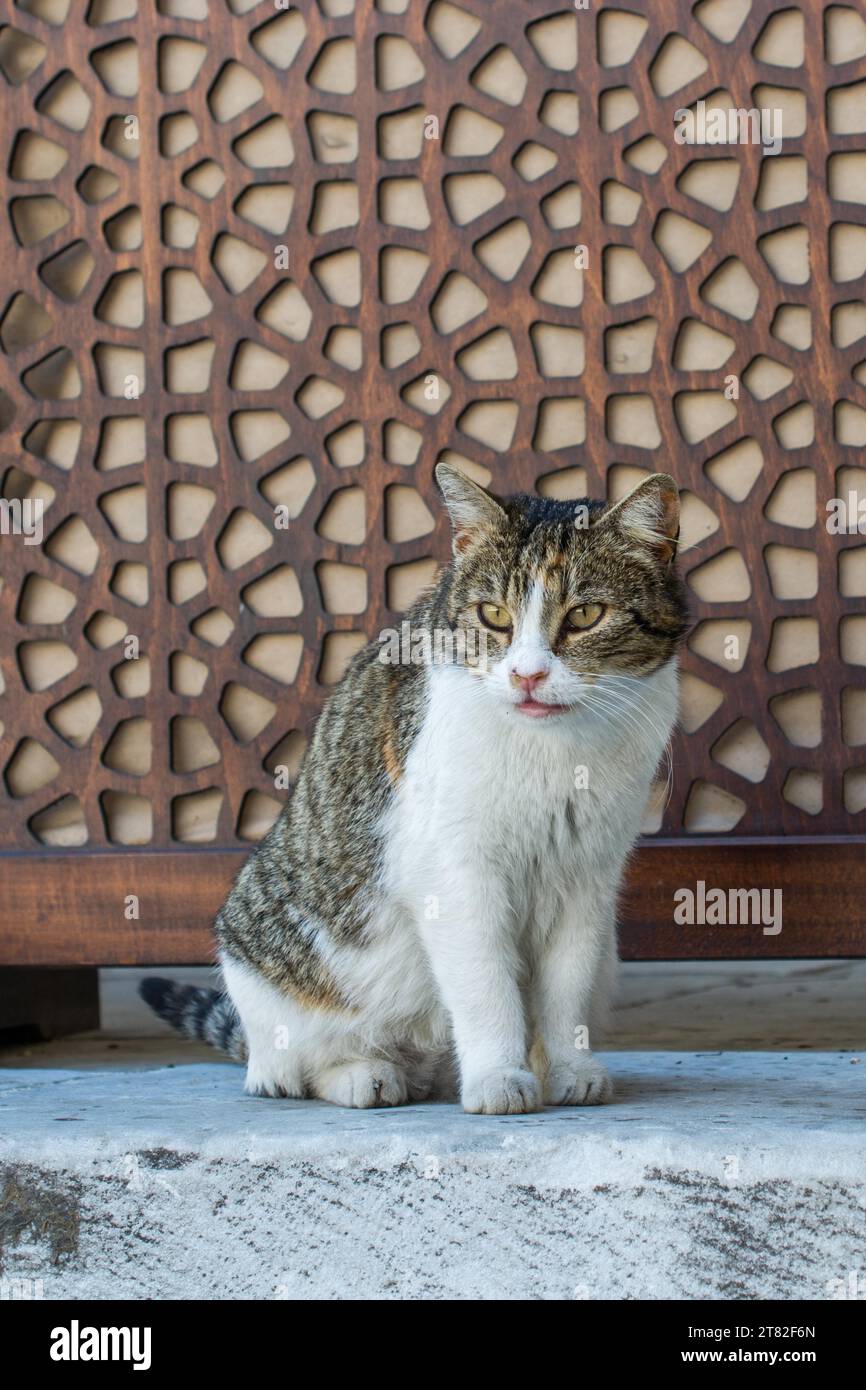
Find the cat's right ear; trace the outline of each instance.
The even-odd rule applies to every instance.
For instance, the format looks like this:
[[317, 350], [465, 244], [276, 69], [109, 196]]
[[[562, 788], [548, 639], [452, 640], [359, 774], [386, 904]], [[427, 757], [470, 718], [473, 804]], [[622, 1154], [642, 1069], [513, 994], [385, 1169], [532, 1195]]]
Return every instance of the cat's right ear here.
[[452, 523], [454, 555], [460, 554], [474, 540], [480, 530], [494, 529], [506, 519], [506, 514], [497, 501], [482, 488], [458, 470], [445, 463], [438, 463], [435, 469], [435, 477], [444, 499]]

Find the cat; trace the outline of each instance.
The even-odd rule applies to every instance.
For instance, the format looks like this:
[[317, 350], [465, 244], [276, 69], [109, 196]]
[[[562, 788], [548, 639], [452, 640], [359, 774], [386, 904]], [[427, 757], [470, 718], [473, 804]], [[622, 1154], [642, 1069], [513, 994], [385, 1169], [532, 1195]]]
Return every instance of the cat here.
[[677, 652], [689, 624], [685, 590], [676, 568], [680, 496], [671, 476], [652, 474], [617, 504], [559, 501], [526, 494], [500, 499], [442, 462], [435, 472], [453, 528], [452, 560], [407, 614], [412, 647], [376, 640], [356, 655], [319, 717], [292, 799], [242, 868], [215, 924], [225, 992], [144, 980], [141, 994], [165, 1020], [246, 1062], [246, 1090], [256, 1095], [319, 1098], [345, 1107], [391, 1106], [449, 1092], [449, 1075], [469, 1113], [527, 1113], [543, 1106], [600, 1104], [612, 1094], [608, 1073], [589, 1047], [604, 1014], [616, 963], [616, 906], [621, 877], [677, 713]]

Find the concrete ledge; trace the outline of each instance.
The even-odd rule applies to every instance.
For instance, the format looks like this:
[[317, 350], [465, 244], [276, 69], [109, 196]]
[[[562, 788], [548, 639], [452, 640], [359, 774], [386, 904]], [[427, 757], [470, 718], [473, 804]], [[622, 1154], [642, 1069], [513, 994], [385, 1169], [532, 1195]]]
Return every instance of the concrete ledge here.
[[848, 1053], [615, 1053], [608, 1058], [617, 1083], [617, 1101], [604, 1109], [558, 1109], [523, 1117], [471, 1117], [443, 1103], [367, 1112], [343, 1111], [320, 1103], [258, 1100], [243, 1096], [239, 1069], [217, 1063], [130, 1071], [11, 1070], [0, 1073], [0, 1163], [6, 1184], [0, 1207], [3, 1278], [40, 1280], [46, 1298], [559, 1299], [824, 1299], [866, 1261], [866, 1065]]

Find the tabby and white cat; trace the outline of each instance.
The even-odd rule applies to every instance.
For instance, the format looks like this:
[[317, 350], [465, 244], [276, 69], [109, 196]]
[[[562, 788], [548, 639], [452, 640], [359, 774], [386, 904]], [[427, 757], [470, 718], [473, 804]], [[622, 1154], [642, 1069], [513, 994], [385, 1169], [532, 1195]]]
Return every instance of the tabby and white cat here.
[[611, 1095], [609, 1076], [587, 1046], [604, 1012], [616, 960], [615, 906], [622, 872], [677, 711], [676, 653], [687, 627], [687, 604], [675, 566], [679, 513], [677, 486], [667, 474], [653, 474], [617, 505], [571, 503], [521, 495], [501, 501], [442, 463], [436, 473], [453, 525], [453, 560], [409, 613], [410, 633], [429, 639], [434, 660], [393, 662], [379, 641], [359, 652], [320, 716], [291, 801], [239, 874], [216, 923], [225, 994], [151, 979], [141, 986], [148, 1003], [177, 1027], [247, 1061], [246, 1090], [265, 1096], [312, 1096], [353, 1108], [392, 1105], [438, 1093], [453, 1060], [465, 1111], [496, 1114], [602, 1102]]

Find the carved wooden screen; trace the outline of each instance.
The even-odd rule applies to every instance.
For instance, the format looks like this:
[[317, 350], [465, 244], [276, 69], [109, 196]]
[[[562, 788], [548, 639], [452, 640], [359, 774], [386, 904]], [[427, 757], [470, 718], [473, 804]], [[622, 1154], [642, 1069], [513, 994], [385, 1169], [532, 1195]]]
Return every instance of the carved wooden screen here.
[[[866, 547], [826, 524], [828, 499], [866, 493], [860, 452], [866, 439], [866, 20], [861, 6], [715, 0], [554, 6], [543, 0], [322, 0], [289, 9], [266, 0], [0, 0], [4, 169], [0, 408], [4, 528], [21, 502], [44, 501], [44, 537], [3, 536], [0, 846], [16, 910], [4, 936], [3, 960], [195, 959], [206, 953], [208, 919], [243, 848], [260, 837], [280, 807], [279, 768], [294, 769], [323, 698], [359, 642], [395, 624], [448, 546], [431, 470], [445, 456], [500, 491], [536, 488], [555, 497], [617, 496], [647, 471], [670, 470], [684, 489], [683, 560], [698, 622], [684, 659], [684, 730], [674, 741], [670, 795], [655, 798], [636, 872], [642, 912], [626, 933], [626, 950], [676, 954], [856, 952], [866, 780]], [[671, 892], [695, 877], [769, 886], [783, 877], [793, 894], [783, 941], [735, 931], [685, 939], [671, 931]], [[703, 120], [734, 108], [767, 113], [748, 143], [680, 143], [687, 107]], [[121, 909], [130, 893], [142, 899], [139, 919]]]

